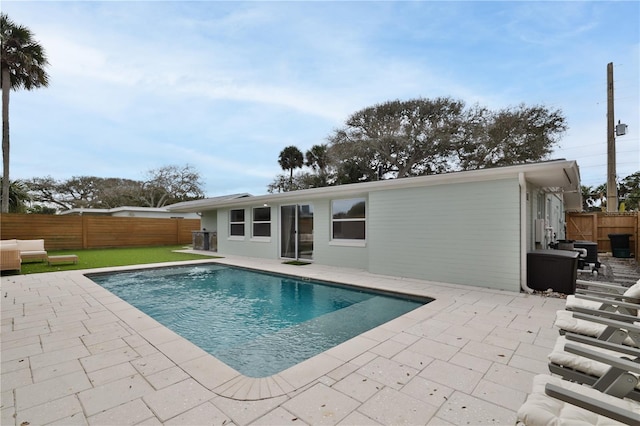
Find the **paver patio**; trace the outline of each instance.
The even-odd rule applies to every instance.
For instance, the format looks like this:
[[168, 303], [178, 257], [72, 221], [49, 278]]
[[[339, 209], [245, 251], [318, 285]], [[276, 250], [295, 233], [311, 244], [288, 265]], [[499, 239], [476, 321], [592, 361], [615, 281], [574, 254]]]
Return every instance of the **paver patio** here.
[[269, 260], [229, 257], [216, 262], [431, 297], [436, 300], [276, 375], [261, 380], [245, 377], [86, 278], [83, 274], [98, 270], [62, 272], [2, 277], [1, 386], [2, 425], [79, 425], [296, 424], [424, 424], [515, 424], [517, 410], [529, 393], [534, 375], [547, 371], [546, 358], [559, 334], [553, 327], [555, 311], [564, 307], [563, 299], [375, 275], [358, 270], [335, 268], [312, 264], [300, 267]]

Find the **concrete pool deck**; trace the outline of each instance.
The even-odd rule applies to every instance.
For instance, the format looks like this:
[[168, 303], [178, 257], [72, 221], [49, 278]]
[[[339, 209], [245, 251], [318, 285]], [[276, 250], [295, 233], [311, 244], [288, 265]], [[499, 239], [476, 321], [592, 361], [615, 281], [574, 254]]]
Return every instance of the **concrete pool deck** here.
[[[517, 410], [525, 400], [536, 373], [548, 373], [547, 357], [559, 333], [553, 327], [556, 310], [564, 308], [564, 299], [377, 275], [358, 270], [317, 265], [292, 266], [279, 261], [228, 256], [215, 262], [434, 298], [436, 300], [267, 379], [246, 378], [82, 275], [108, 269], [60, 272], [2, 277], [1, 390], [2, 425], [48, 424], [71, 425], [159, 425], [234, 424], [238, 425], [313, 424], [372, 425], [400, 424], [423, 425], [495, 424], [514, 425]], [[108, 271], [134, 269], [139, 267], [112, 268]], [[211, 262], [207, 260], [175, 264]]]

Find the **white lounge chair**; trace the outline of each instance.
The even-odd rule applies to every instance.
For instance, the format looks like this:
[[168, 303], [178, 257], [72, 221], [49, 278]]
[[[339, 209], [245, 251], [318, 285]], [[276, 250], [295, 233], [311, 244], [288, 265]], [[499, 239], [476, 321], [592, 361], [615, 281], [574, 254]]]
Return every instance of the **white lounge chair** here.
[[577, 289], [576, 294], [567, 296], [565, 307], [566, 310], [572, 310], [583, 307], [586, 308], [620, 312], [632, 315], [637, 315], [637, 309], [626, 303], [636, 304], [640, 303], [640, 281], [629, 287], [597, 282], [581, 281], [588, 288]]
[[527, 426], [570, 425], [592, 425], [596, 426], [611, 425], [640, 425], [640, 406], [637, 402], [608, 395], [586, 386], [566, 381], [556, 377], [542, 374], [534, 377], [532, 391], [525, 402], [518, 411], [517, 415], [518, 421]]
[[[549, 362], [549, 369], [552, 373], [557, 374], [568, 380], [590, 385], [595, 389], [619, 397], [628, 397], [640, 402], [640, 363], [640, 349], [608, 342], [570, 333], [559, 337], [553, 350], [548, 356]], [[588, 357], [583, 355], [589, 351], [598, 353]]]

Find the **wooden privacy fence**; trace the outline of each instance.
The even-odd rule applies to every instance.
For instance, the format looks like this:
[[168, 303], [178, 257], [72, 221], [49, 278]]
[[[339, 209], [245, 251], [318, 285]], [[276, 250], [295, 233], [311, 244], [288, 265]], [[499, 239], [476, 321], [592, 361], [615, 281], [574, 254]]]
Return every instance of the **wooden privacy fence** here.
[[192, 243], [192, 231], [200, 230], [200, 219], [119, 217], [103, 216], [78, 216], [2, 214], [0, 218], [0, 239], [44, 239], [46, 250], [149, 246], [188, 244]]
[[640, 217], [637, 212], [616, 213], [612, 212], [596, 212], [592, 213], [566, 213], [566, 238], [572, 240], [585, 240], [597, 243], [599, 252], [611, 252], [611, 244], [608, 234], [630, 234], [629, 240], [631, 253], [634, 253], [636, 258], [640, 244], [638, 240]]

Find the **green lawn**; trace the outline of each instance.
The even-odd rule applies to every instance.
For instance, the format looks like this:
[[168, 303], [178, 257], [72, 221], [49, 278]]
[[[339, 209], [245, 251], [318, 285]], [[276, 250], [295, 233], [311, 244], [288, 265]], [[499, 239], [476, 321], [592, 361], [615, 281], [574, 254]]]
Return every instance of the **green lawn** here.
[[[78, 250], [52, 250], [48, 251], [48, 255], [53, 256], [57, 255], [74, 254], [78, 256], [78, 264], [64, 264], [49, 266], [47, 262], [31, 262], [22, 264], [22, 274], [28, 274], [59, 271], [119, 266], [165, 262], [194, 260], [203, 259], [211, 259], [215, 257], [193, 254], [181, 253], [177, 253], [172, 250], [177, 250], [184, 249], [184, 245], [177, 246], [146, 247], [136, 248], [122, 248], [100, 249]], [[13, 272], [2, 273], [8, 275]]]

